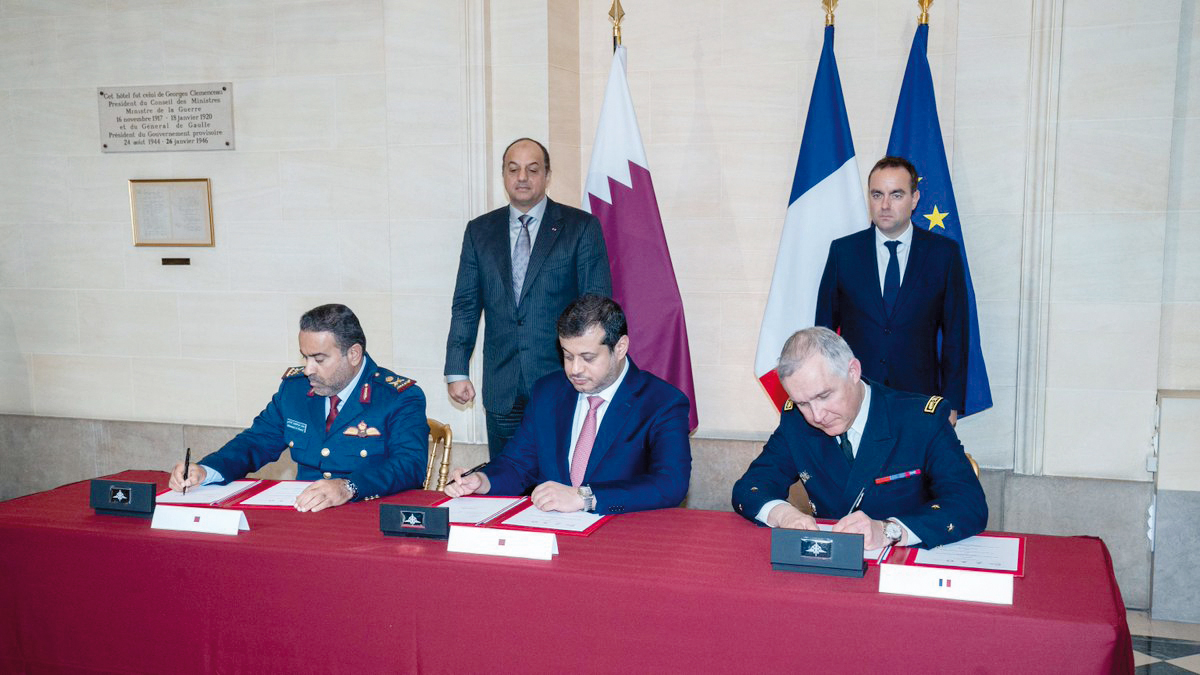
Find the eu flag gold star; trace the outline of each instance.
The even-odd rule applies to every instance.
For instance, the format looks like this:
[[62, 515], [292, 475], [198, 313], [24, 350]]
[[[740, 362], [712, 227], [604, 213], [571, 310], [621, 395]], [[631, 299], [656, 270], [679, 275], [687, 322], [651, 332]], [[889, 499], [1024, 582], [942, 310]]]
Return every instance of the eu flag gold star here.
[[923, 216], [930, 221], [927, 229], [931, 230], [935, 227], [939, 227], [945, 229], [943, 222], [944, 218], [951, 214], [940, 212], [936, 204], [933, 211], [931, 214], [926, 214]]

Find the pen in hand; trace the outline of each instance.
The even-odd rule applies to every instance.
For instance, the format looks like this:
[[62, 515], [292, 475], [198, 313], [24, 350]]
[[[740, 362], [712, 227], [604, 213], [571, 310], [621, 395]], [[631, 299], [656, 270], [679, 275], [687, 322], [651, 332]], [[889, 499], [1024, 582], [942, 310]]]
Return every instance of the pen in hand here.
[[461, 483], [461, 479], [478, 471], [479, 471], [488, 466], [489, 462], [486, 461], [463, 472], [458, 478], [458, 482]]
[[182, 493], [186, 495], [187, 489], [187, 483], [189, 471], [190, 459], [190, 447], [186, 448], [183, 476], [183, 484]]
[[847, 515], [848, 516], [856, 511], [859, 507], [863, 499], [865, 492], [865, 487], [863, 487], [854, 502]]

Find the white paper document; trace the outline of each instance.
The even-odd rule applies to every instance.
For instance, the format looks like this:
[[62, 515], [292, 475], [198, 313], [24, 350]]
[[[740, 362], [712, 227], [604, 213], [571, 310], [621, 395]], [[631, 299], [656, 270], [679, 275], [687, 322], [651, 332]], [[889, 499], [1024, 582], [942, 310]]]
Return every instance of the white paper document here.
[[282, 481], [261, 492], [252, 496], [241, 502], [240, 506], [275, 506], [294, 507], [297, 496], [310, 485], [313, 481]]
[[917, 564], [1018, 573], [1020, 566], [1020, 537], [974, 536], [954, 543], [927, 550], [918, 550], [913, 563]]
[[475, 524], [480, 523], [496, 515], [522, 501], [522, 497], [508, 498], [482, 497], [475, 496], [465, 496], [452, 499], [437, 505], [450, 508], [449, 522]]
[[603, 516], [583, 511], [567, 513], [549, 511], [543, 512], [532, 505], [501, 522], [505, 525], [575, 532], [583, 532], [600, 520]]
[[156, 504], [182, 504], [211, 505], [229, 498], [261, 482], [257, 480], [238, 480], [225, 485], [202, 485], [189, 488], [187, 493], [172, 490], [156, 496]]

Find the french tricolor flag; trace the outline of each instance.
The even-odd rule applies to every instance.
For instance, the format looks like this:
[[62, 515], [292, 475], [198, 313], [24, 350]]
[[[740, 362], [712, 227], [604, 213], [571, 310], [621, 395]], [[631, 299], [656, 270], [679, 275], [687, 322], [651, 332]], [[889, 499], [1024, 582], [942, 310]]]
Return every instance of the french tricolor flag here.
[[867, 227], [869, 221], [834, 53], [834, 26], [827, 26], [802, 138], [797, 165], [766, 308], [763, 317], [755, 360], [755, 374], [774, 403], [781, 411], [787, 397], [775, 372], [776, 363], [784, 343], [795, 331], [814, 325], [817, 292], [832, 240]]
[[626, 77], [626, 49], [619, 45], [615, 51], [597, 128], [585, 190], [584, 206], [601, 222], [608, 252], [615, 300], [620, 303], [628, 318], [631, 356], [639, 367], [656, 375], [680, 389], [691, 401], [689, 427], [694, 430], [699, 425], [684, 312]]

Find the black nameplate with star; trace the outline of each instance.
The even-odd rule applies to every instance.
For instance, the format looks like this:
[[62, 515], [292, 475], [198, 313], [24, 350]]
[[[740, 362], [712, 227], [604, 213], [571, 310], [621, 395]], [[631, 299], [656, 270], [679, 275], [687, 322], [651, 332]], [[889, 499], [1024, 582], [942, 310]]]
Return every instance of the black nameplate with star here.
[[154, 483], [111, 480], [107, 479], [93, 479], [90, 483], [90, 505], [98, 515], [116, 515], [148, 518], [152, 517], [155, 506], [156, 485]]
[[380, 529], [387, 536], [415, 537], [446, 540], [449, 534], [449, 507], [415, 506], [395, 504], [380, 504]]
[[772, 529], [771, 548], [772, 569], [777, 570], [861, 578], [865, 573], [867, 565], [863, 558], [864, 537], [860, 534], [784, 529]]

